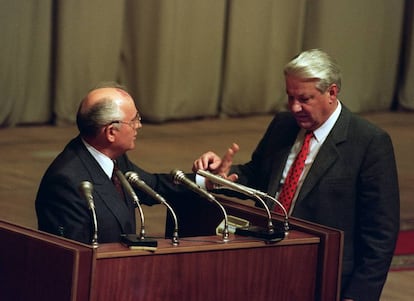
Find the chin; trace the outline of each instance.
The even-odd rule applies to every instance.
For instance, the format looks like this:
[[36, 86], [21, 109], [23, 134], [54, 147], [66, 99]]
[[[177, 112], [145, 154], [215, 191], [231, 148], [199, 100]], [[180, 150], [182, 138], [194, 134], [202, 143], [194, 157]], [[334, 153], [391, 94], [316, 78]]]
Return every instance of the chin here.
[[305, 121], [298, 121], [297, 119], [297, 123], [301, 128], [308, 129], [313, 125], [311, 122]]

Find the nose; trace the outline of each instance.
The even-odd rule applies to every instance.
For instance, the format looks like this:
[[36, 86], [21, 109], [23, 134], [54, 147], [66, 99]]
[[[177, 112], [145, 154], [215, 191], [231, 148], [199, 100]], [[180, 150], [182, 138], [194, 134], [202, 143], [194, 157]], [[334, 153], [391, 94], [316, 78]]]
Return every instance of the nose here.
[[302, 109], [302, 108], [301, 104], [297, 101], [294, 100], [294, 101], [289, 102], [289, 107], [291, 112], [296, 113], [301, 111]]

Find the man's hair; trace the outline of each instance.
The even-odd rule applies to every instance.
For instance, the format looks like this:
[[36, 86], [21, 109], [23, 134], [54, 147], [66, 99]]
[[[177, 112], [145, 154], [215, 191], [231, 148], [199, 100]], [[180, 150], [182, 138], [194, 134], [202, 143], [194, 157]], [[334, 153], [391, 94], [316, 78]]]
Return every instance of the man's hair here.
[[[114, 121], [121, 120], [124, 118], [124, 114], [117, 103], [112, 99], [108, 97], [104, 97], [98, 100], [95, 104], [90, 107], [86, 109], [82, 107], [82, 103], [83, 104], [87, 96], [82, 100], [78, 109], [76, 122], [81, 136], [86, 137], [94, 137], [98, 134], [101, 127], [110, 124]], [[110, 83], [101, 83], [89, 91], [88, 95], [91, 91], [102, 88], [116, 88], [121, 89], [127, 92], [125, 88], [120, 85], [116, 83], [108, 82]], [[114, 124], [114, 126], [119, 126], [118, 124]]]
[[320, 92], [325, 92], [331, 84], [336, 84], [339, 92], [341, 88], [341, 72], [339, 67], [335, 60], [326, 53], [319, 49], [311, 49], [300, 53], [296, 56], [284, 67], [284, 76], [294, 76], [306, 80], [317, 80], [316, 87]]

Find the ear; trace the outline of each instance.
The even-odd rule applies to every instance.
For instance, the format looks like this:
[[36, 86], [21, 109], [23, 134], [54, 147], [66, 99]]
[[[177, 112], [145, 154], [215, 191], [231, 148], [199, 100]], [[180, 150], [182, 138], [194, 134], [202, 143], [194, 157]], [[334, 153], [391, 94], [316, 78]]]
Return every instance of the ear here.
[[112, 143], [113, 141], [114, 143], [116, 136], [116, 132], [119, 130], [112, 124], [107, 126], [106, 126], [104, 130], [105, 132], [105, 136], [108, 141]]
[[331, 100], [334, 101], [337, 99], [338, 93], [338, 88], [336, 84], [332, 84], [328, 89], [328, 92]]

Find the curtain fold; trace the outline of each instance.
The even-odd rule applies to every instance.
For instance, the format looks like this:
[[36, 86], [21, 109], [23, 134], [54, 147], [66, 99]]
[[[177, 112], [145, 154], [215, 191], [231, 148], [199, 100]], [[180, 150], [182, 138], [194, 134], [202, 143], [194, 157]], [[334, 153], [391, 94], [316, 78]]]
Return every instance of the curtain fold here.
[[223, 39], [223, 28], [225, 9], [225, 1], [219, 0], [206, 1], [202, 0], [182, 0], [174, 1], [166, 0], [154, 1], [141, 0], [127, 2], [126, 31], [122, 58], [121, 79], [130, 89], [135, 98], [144, 119], [156, 122], [161, 122], [169, 119], [190, 118], [210, 116], [215, 116], [217, 112], [221, 75]]
[[405, 21], [404, 31], [402, 47], [401, 51], [403, 55], [401, 61], [402, 64], [401, 69], [401, 76], [399, 80], [399, 96], [397, 100], [399, 104], [403, 109], [414, 110], [414, 42], [414, 1], [406, 0], [405, 15], [404, 21]]
[[124, 8], [120, 1], [114, 0], [93, 0], [79, 1], [60, 1], [56, 3], [56, 64], [52, 81], [55, 85], [53, 101], [53, 110], [58, 124], [73, 123], [81, 99], [90, 88], [102, 81], [114, 81], [118, 72], [118, 66], [122, 37]]
[[221, 107], [223, 113], [231, 116], [273, 112], [285, 109], [285, 86], [283, 72], [283, 67], [301, 48], [304, 27], [305, 7], [306, 1], [302, 0], [280, 1], [258, 1], [241, 0], [237, 1], [231, 1], [228, 20], [227, 49], [225, 65], [223, 96]]
[[391, 108], [395, 92], [399, 59], [404, 10], [404, 0], [389, 1], [385, 0], [354, 0], [342, 1], [320, 0], [308, 2], [305, 37], [303, 45], [304, 49], [313, 48], [322, 48], [336, 58], [342, 69], [343, 77], [343, 89], [339, 97], [353, 112], [360, 112], [386, 110]]
[[414, 26], [413, 15], [414, 5], [411, 0], [320, 0], [316, 1], [296, 0], [263, 0], [259, 1], [241, 0], [79, 0], [63, 1], [41, 0], [0, 0], [0, 21], [2, 46], [0, 50], [0, 83], [2, 90], [2, 109], [0, 113], [0, 126], [54, 122], [58, 124], [73, 124], [80, 98], [96, 84], [103, 81], [117, 81], [127, 86], [135, 99], [144, 119], [151, 122], [209, 117], [222, 115], [233, 116], [270, 113], [285, 109], [286, 98], [284, 89], [283, 66], [296, 54], [302, 50], [312, 48], [322, 48], [338, 60], [343, 72], [343, 88], [339, 98], [354, 112], [389, 110], [394, 99], [399, 107], [414, 110]]
[[52, 111], [50, 94], [51, 42], [51, 18], [52, 6], [51, 1], [14, 1], [0, 0], [0, 38], [1, 42], [0, 53], [0, 86], [2, 94], [1, 100], [0, 121], [0, 126], [11, 126], [21, 123], [34, 123], [51, 121]]

